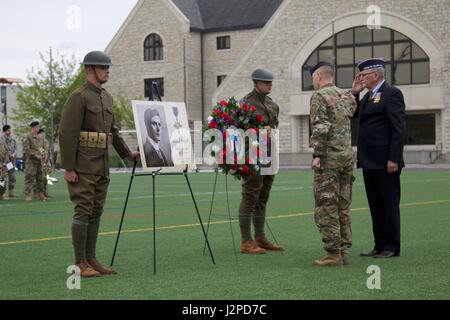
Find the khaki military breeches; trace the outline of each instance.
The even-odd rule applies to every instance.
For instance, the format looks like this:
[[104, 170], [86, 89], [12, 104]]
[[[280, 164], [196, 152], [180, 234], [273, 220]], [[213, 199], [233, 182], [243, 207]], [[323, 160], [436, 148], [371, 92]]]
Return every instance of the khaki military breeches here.
[[257, 175], [243, 178], [242, 183], [242, 196], [239, 211], [239, 220], [241, 231], [242, 240], [251, 240], [250, 229], [251, 222], [253, 222], [255, 233], [255, 237], [264, 237], [264, 227], [266, 212], [266, 207], [270, 194], [270, 193], [275, 177], [274, 175], [266, 175], [268, 176]]
[[110, 178], [101, 176], [78, 173], [78, 183], [74, 184], [68, 184], [68, 188], [71, 201], [75, 204], [74, 215], [74, 220], [88, 222], [90, 217], [95, 216], [100, 216], [103, 212], [103, 208], [107, 194]]
[[350, 207], [352, 200], [352, 186], [354, 181], [353, 170], [353, 166], [347, 166], [347, 167], [335, 169], [323, 169], [315, 170], [314, 179], [315, 215], [315, 222], [321, 235], [325, 250], [334, 253], [342, 251], [345, 252], [352, 246], [352, 235], [351, 226]]
[[252, 215], [256, 212], [265, 212], [267, 203], [270, 193], [275, 177], [274, 175], [267, 175], [265, 176], [259, 175], [243, 178], [242, 183], [242, 197], [239, 212], [248, 214]]

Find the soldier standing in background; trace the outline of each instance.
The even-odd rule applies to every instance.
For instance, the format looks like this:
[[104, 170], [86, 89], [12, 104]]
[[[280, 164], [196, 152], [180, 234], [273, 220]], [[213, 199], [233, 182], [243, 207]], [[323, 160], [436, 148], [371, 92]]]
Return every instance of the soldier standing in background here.
[[321, 235], [327, 255], [323, 259], [313, 261], [314, 266], [340, 266], [349, 264], [348, 251], [352, 244], [352, 239], [350, 209], [352, 199], [353, 171], [355, 160], [354, 154], [351, 144], [351, 120], [356, 110], [356, 101], [350, 93], [335, 86], [334, 81], [335, 70], [332, 65], [326, 62], [320, 62], [310, 70], [313, 80], [314, 89], [318, 90], [312, 95], [310, 114], [311, 130], [310, 147], [314, 149], [312, 166], [314, 173], [315, 221]]
[[4, 196], [4, 195], [6, 191], [6, 178], [7, 174], [6, 173], [7, 169], [6, 166], [9, 161], [9, 152], [5, 143], [1, 138], [0, 141], [0, 201], [7, 199]]
[[39, 121], [34, 119], [30, 123], [31, 131], [26, 137], [23, 142], [24, 155], [26, 159], [25, 166], [25, 180], [24, 185], [25, 201], [28, 202], [32, 201], [31, 193], [36, 188], [36, 195], [39, 200], [45, 201], [46, 199], [43, 193], [42, 185], [43, 184], [39, 182], [42, 180], [42, 161], [43, 157], [40, 148], [40, 142], [38, 138], [39, 125]]
[[13, 169], [8, 171], [8, 198], [16, 198], [14, 191], [16, 181], [15, 170], [16, 157], [17, 149], [17, 144], [16, 140], [12, 137], [11, 132], [11, 126], [7, 124], [3, 126], [3, 135], [0, 139], [4, 141], [8, 149], [9, 153], [9, 158], [10, 162], [14, 165]]
[[51, 166], [49, 162], [50, 158], [50, 145], [48, 141], [45, 137], [44, 129], [40, 128], [38, 132], [38, 137], [39, 141], [40, 151], [42, 155], [42, 177], [38, 183], [42, 185], [37, 189], [41, 190], [46, 198], [49, 198], [48, 191], [48, 185], [47, 176], [50, 174], [51, 170]]
[[[272, 243], [266, 238], [264, 229], [265, 227], [266, 207], [270, 194], [275, 175], [263, 175], [259, 174], [255, 176], [247, 176], [242, 178], [242, 196], [239, 211], [239, 221], [241, 233], [241, 253], [252, 254], [261, 254], [266, 253], [266, 250], [279, 251], [284, 251], [283, 247]], [[244, 97], [243, 100], [247, 105], [256, 107], [256, 114], [261, 115], [263, 120], [262, 125], [272, 128], [278, 127], [279, 106], [269, 97], [272, 87], [272, 82], [274, 78], [272, 73], [263, 69], [256, 69], [251, 76], [254, 86], [254, 90]], [[255, 240], [252, 239], [251, 232], [251, 224], [252, 220], [254, 226]]]
[[96, 51], [86, 54], [83, 63], [88, 80], [70, 96], [63, 110], [60, 127], [59, 137], [62, 166], [65, 170], [65, 179], [68, 183], [69, 195], [75, 206], [72, 224], [72, 239], [75, 256], [75, 264], [80, 270], [81, 277], [93, 277], [117, 273], [114, 269], [105, 266], [98, 261], [96, 255], [96, 246], [101, 218], [110, 180], [109, 176], [108, 145], [112, 144], [119, 155], [123, 158], [127, 157], [132, 160], [139, 158], [139, 151], [131, 152], [120, 135], [116, 125], [112, 107], [114, 98], [101, 86], [109, 80], [109, 69], [112, 64], [110, 59], [104, 52]]

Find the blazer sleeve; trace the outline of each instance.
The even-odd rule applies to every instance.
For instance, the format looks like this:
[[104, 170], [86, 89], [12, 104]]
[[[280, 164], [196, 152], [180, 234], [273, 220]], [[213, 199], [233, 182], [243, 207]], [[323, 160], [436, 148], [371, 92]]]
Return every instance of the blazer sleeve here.
[[387, 104], [386, 108], [386, 112], [390, 126], [391, 130], [391, 139], [389, 149], [389, 155], [388, 159], [395, 162], [400, 162], [402, 158], [404, 145], [403, 143], [406, 129], [405, 116], [405, 107], [404, 98], [402, 92], [398, 89], [396, 87]]

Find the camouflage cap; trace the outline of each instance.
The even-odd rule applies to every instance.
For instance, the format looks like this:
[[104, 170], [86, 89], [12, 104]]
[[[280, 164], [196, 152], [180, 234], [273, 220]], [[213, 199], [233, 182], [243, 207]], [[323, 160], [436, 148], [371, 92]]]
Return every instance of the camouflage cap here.
[[267, 81], [273, 81], [274, 77], [272, 73], [269, 71], [264, 69], [258, 68], [252, 73], [251, 78], [252, 80]]
[[88, 66], [86, 65], [97, 66], [111, 66], [112, 64], [110, 57], [105, 53], [101, 51], [92, 51], [87, 54], [84, 59], [82, 63], [83, 65]]
[[33, 128], [33, 127], [37, 126], [41, 125], [40, 124], [39, 120], [35, 119], [34, 119], [30, 121], [29, 126]]

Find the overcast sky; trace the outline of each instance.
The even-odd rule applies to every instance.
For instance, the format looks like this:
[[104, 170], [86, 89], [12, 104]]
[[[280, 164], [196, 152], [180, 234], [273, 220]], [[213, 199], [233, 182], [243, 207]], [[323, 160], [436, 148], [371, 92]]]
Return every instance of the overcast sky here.
[[39, 65], [39, 52], [47, 52], [50, 46], [56, 51], [67, 56], [75, 55], [80, 62], [85, 54], [92, 50], [104, 50], [112, 39], [138, 0], [122, 0], [118, 1], [94, 0], [0, 0], [0, 77], [8, 77], [26, 79], [27, 70]]

